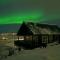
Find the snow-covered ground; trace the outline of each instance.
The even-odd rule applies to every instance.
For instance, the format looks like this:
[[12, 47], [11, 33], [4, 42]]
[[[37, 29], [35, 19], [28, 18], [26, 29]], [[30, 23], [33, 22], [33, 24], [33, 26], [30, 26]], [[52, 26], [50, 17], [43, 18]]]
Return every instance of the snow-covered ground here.
[[48, 53], [47, 57], [48, 55], [48, 60], [60, 60], [60, 45], [55, 45], [53, 46], [48, 46], [47, 53]]
[[2, 60], [60, 60], [60, 45], [51, 45], [53, 44], [47, 46], [49, 47], [46, 48], [36, 48], [32, 50], [22, 50], [21, 52], [17, 52], [17, 54], [12, 55], [14, 56], [9, 56], [6, 58]]

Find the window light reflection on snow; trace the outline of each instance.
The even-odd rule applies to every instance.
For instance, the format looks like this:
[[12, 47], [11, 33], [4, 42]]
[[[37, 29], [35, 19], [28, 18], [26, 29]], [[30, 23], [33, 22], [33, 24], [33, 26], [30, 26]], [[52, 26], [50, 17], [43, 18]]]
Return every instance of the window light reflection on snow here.
[[[19, 40], [24, 40], [24, 38], [20, 39], [20, 37]], [[14, 39], [17, 40], [18, 40], [18, 39]]]
[[2, 38], [3, 40], [7, 40], [9, 38], [3, 37]]

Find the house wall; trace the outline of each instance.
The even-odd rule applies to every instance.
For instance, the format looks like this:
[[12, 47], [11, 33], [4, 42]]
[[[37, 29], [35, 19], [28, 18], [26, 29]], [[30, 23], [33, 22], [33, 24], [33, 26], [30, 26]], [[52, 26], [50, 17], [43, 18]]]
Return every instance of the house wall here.
[[32, 40], [32, 36], [31, 35], [29, 36], [25, 36], [25, 40]]
[[60, 41], [59, 36], [60, 38], [60, 34], [40, 34], [42, 35], [38, 35], [38, 40], [43, 43], [45, 42], [46, 43], [51, 43], [56, 41]]
[[53, 40], [53, 36], [54, 35], [50, 34], [48, 36], [48, 43], [49, 43], [53, 42], [54, 38]]
[[60, 43], [60, 34], [59, 37], [58, 43]]
[[38, 35], [33, 35], [33, 45], [37, 47], [38, 45], [38, 41], [39, 43], [38, 39]]
[[[25, 36], [25, 40], [29, 40], [32, 41], [33, 46], [35, 43], [35, 47], [36, 46], [42, 42], [50, 43], [51, 42], [58, 41], [60, 44], [60, 34], [55, 35], [54, 33], [54, 35], [50, 34], [51, 35], [45, 34], [41, 34], [39, 35], [35, 35]], [[0, 44], [4, 44], [8, 46], [13, 46], [14, 48], [14, 41], [18, 40], [18, 36], [19, 38], [19, 40], [24, 40], [24, 36], [19, 36], [15, 35], [18, 33], [1, 33], [0, 36]]]
[[41, 38], [42, 38], [42, 43], [48, 43], [48, 35], [44, 34], [43, 34]]
[[53, 36], [53, 41], [57, 41], [56, 42], [58, 41], [58, 43], [60, 39], [58, 38], [60, 38], [60, 34], [56, 34], [54, 35]]
[[49, 34], [51, 35], [47, 35], [49, 36], [48, 39], [48, 43], [57, 42], [59, 41], [59, 36], [60, 34]]

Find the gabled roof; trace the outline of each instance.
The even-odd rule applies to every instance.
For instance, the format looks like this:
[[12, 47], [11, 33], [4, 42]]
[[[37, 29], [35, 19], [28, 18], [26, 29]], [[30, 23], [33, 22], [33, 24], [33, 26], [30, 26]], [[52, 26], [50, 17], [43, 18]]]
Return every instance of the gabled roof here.
[[33, 34], [31, 30], [30, 31], [29, 27], [26, 27], [28, 26], [24, 23], [23, 23], [20, 28], [17, 34], [18, 35], [32, 35]]
[[[60, 28], [57, 26], [56, 25], [40, 24], [39, 23], [27, 22], [27, 23], [25, 23], [25, 26], [23, 27], [21, 26], [18, 32], [20, 34], [23, 33], [23, 31], [22, 28], [25, 28], [25, 31], [24, 32], [25, 34], [27, 33], [27, 34], [57, 34], [60, 33], [60, 31], [59, 30]], [[29, 33], [28, 33], [29, 30]], [[27, 29], [29, 29], [27, 30]], [[23, 24], [22, 24], [23, 25]], [[27, 27], [27, 28], [26, 28]], [[22, 31], [21, 30], [22, 30]], [[21, 32], [21, 33], [20, 32]]]

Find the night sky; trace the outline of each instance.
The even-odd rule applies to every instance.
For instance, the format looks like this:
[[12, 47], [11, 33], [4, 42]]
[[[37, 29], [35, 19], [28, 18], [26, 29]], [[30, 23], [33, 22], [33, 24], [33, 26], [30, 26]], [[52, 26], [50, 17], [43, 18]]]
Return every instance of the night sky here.
[[23, 22], [24, 21], [30, 21], [44, 23], [55, 24], [60, 25], [59, 21], [60, 23], [60, 0], [0, 0], [0, 24], [18, 24]]

